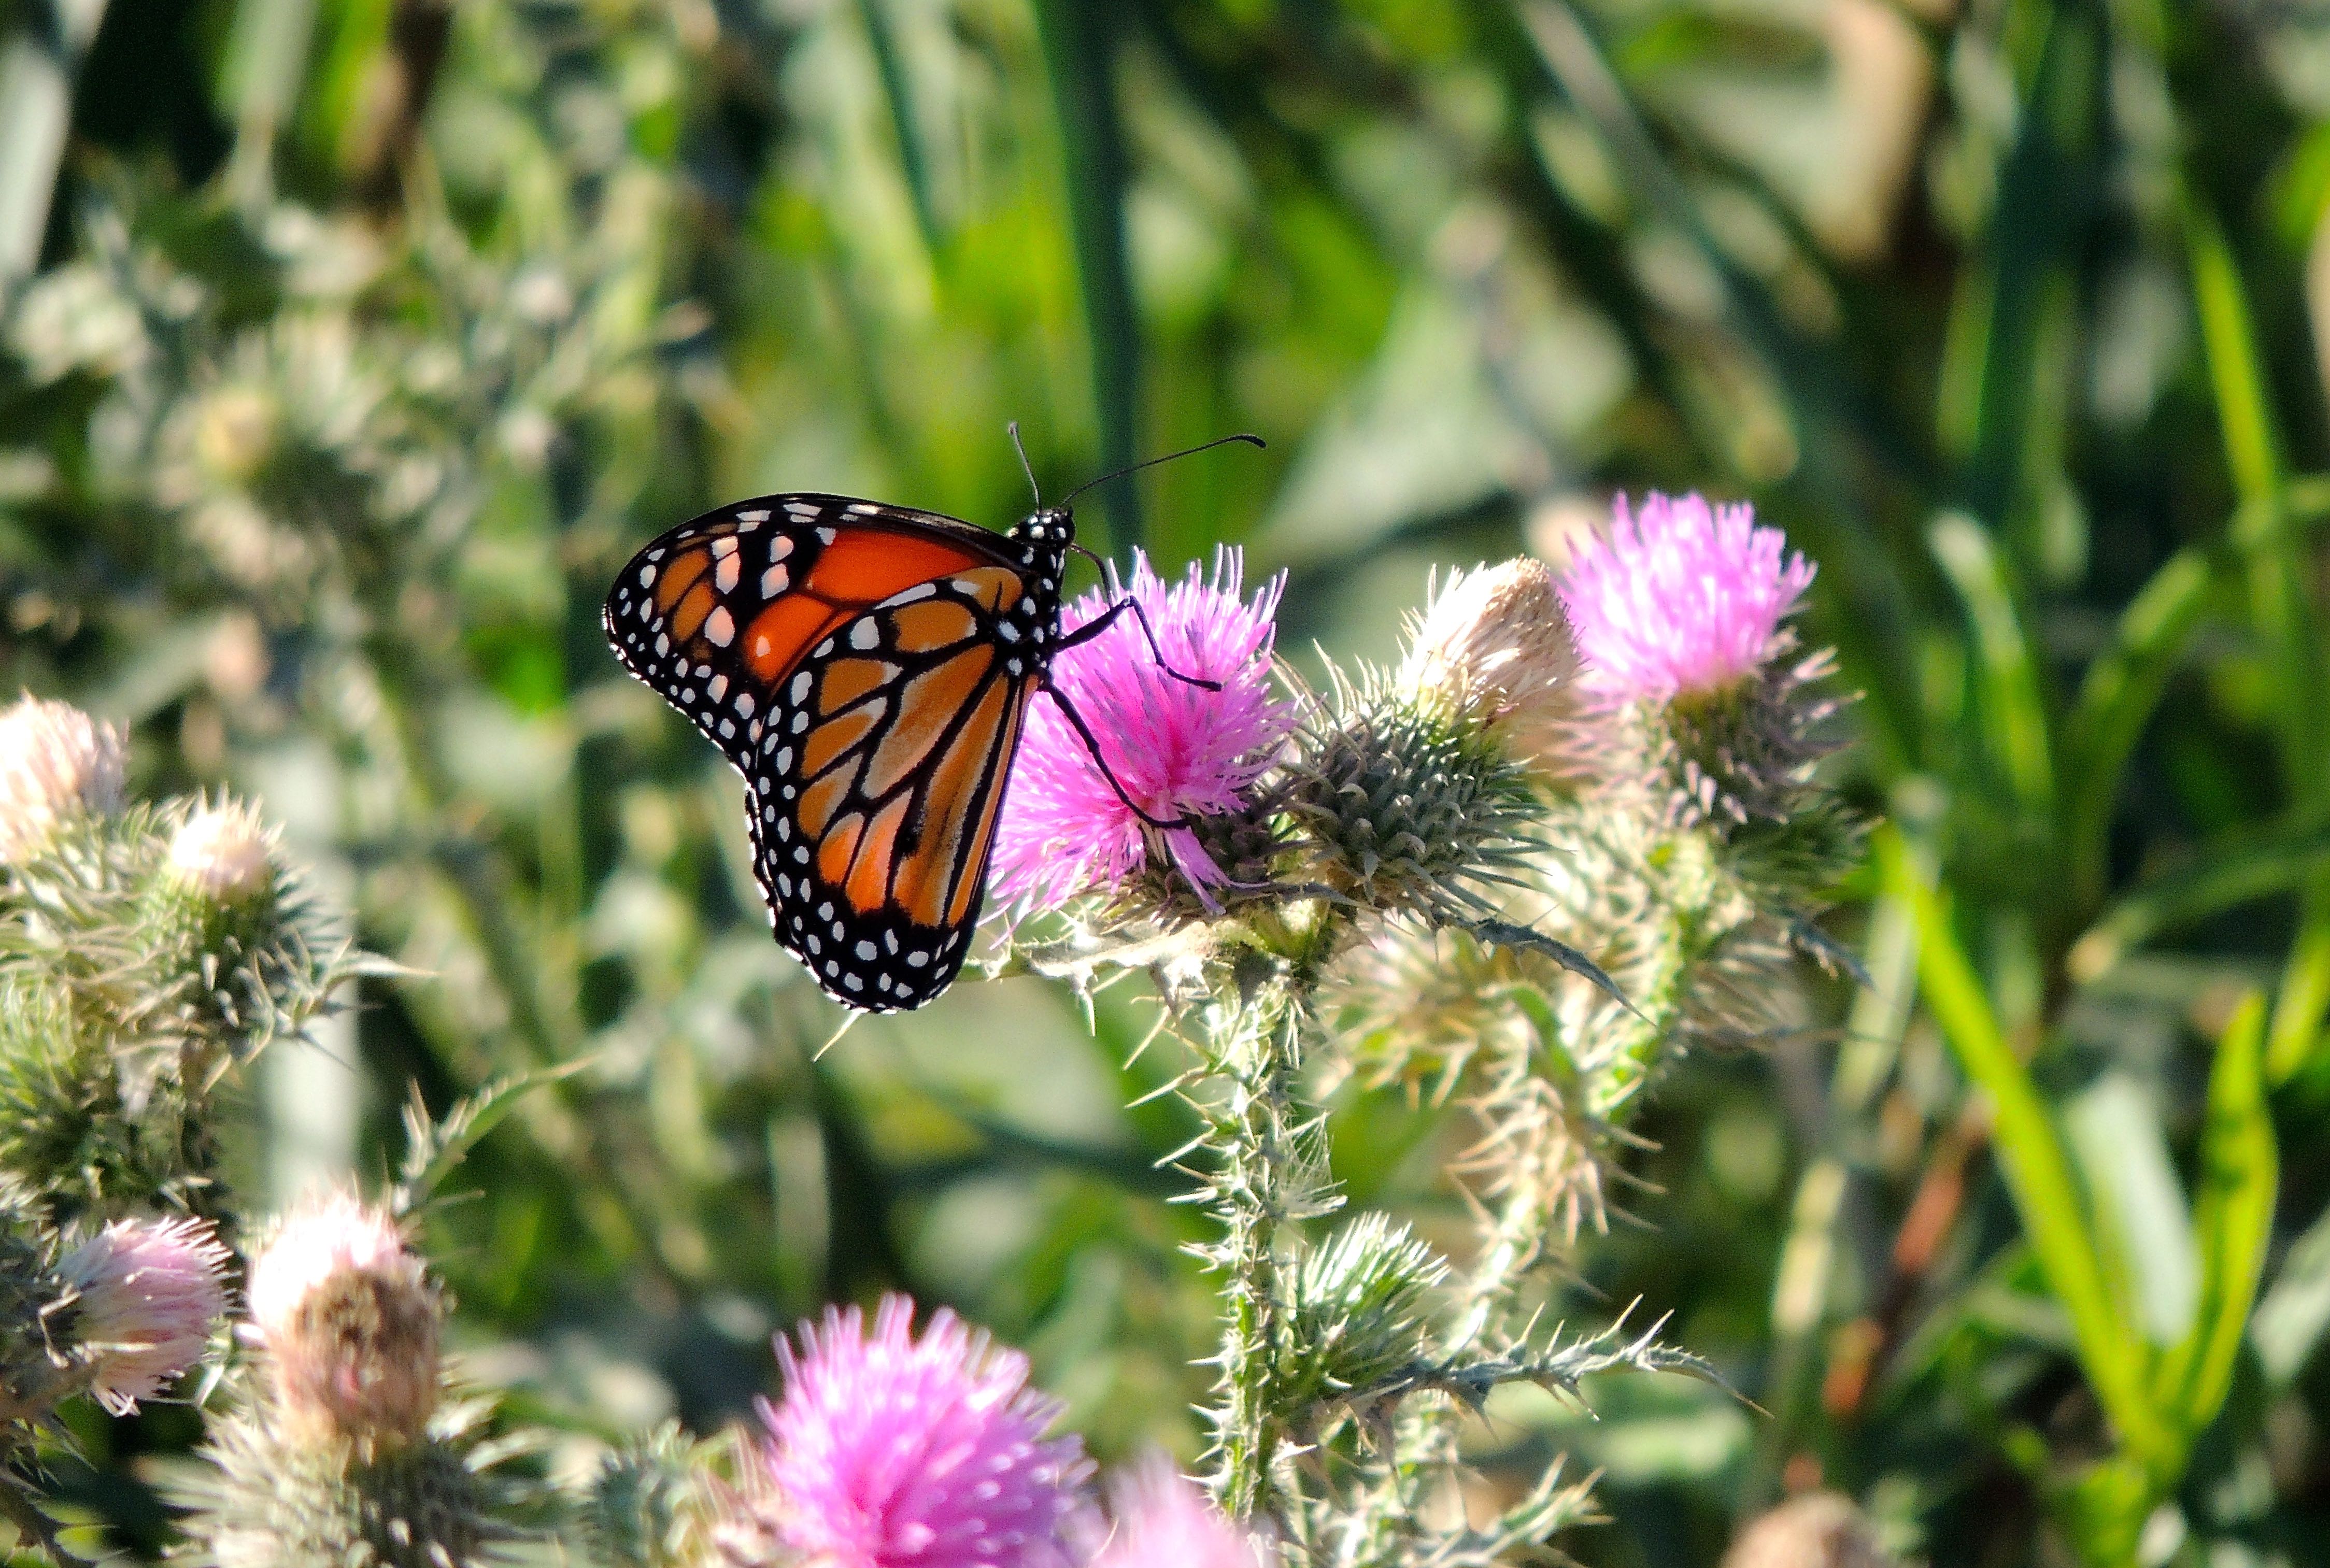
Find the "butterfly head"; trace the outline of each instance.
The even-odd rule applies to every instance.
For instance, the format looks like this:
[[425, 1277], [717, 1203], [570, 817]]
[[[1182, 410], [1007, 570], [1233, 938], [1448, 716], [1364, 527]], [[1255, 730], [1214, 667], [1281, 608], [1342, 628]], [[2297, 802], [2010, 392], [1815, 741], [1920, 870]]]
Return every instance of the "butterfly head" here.
[[1064, 551], [1074, 543], [1075, 531], [1072, 509], [1065, 506], [1041, 507], [1021, 521], [1013, 531], [1013, 535], [1018, 539]]
[[1044, 506], [1028, 515], [1011, 531], [1010, 538], [1018, 549], [1033, 600], [1039, 615], [1047, 618], [1058, 601], [1067, 553], [1075, 548], [1074, 515], [1067, 506]]

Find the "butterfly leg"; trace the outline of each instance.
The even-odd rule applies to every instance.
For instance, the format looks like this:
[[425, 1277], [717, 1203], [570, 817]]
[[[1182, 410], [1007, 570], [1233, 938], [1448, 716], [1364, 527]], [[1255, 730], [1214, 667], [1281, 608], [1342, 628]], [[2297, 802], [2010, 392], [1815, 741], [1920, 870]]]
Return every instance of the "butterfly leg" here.
[[1130, 610], [1139, 624], [1157, 665], [1173, 678], [1206, 690], [1218, 692], [1223, 688], [1219, 682], [1186, 674], [1175, 668], [1163, 655], [1142, 608], [1136, 600], [1127, 597], [1117, 601], [1075, 630], [1062, 637], [1055, 647], [1060, 651], [1092, 640], [1105, 631], [1123, 613]]
[[1102, 751], [1098, 741], [1086, 722], [1065, 694], [1050, 684], [1047, 678], [1043, 687], [1081, 738], [1100, 773], [1125, 806], [1150, 826], [1165, 830], [1191, 827], [1193, 824], [1185, 817], [1164, 818], [1153, 815], [1134, 800], [1113, 773]]

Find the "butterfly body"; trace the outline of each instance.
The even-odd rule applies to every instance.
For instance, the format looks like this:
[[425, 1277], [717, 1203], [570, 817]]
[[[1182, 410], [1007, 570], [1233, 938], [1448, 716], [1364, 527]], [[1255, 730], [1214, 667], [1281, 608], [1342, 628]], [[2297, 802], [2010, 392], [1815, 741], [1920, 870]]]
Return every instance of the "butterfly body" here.
[[961, 968], [982, 902], [988, 855], [1027, 704], [1058, 647], [1062, 576], [1075, 529], [1067, 508], [1039, 509], [1005, 535], [938, 515], [826, 494], [766, 496], [723, 507], [666, 533], [633, 556], [609, 593], [602, 619], [611, 647], [630, 671], [687, 715], [744, 775], [755, 871], [780, 941], [836, 1000], [865, 1012], [917, 1008], [943, 991]]

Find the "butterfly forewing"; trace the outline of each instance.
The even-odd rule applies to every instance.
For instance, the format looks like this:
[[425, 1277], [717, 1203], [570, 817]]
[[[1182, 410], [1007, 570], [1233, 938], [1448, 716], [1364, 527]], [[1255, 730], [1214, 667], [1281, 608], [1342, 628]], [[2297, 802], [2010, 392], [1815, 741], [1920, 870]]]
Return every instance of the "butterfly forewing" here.
[[781, 941], [838, 1001], [869, 1011], [918, 1006], [943, 990], [961, 967], [980, 911], [988, 854], [1035, 666], [1010, 655], [999, 628], [1027, 612], [1026, 582], [983, 531], [947, 518], [829, 496], [781, 496], [740, 504], [671, 531], [635, 556], [609, 596], [604, 614], [610, 638], [626, 666], [715, 740], [744, 776], [758, 876]]

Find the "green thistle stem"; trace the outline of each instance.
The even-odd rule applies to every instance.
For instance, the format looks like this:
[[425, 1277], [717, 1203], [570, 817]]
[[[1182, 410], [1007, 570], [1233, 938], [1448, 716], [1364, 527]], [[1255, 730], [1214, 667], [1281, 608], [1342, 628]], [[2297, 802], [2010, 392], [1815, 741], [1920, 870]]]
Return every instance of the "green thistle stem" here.
[[1242, 1006], [1219, 1005], [1215, 1032], [1217, 1070], [1230, 1090], [1216, 1129], [1224, 1168], [1215, 1183], [1215, 1209], [1226, 1230], [1214, 1258], [1227, 1278], [1225, 1333], [1219, 1356], [1216, 1488], [1226, 1511], [1238, 1518], [1281, 1512], [1274, 1473], [1281, 1433], [1274, 1348], [1282, 1337], [1279, 1248], [1298, 1152], [1293, 1148], [1294, 1080], [1302, 1058], [1294, 1011], [1275, 987]]
[[1655, 1074], [1681, 1025], [1696, 976], [1714, 948], [1719, 929], [1703, 900], [1662, 902], [1656, 909], [1656, 928], [1640, 962], [1628, 975], [1629, 996], [1638, 1012], [1616, 1014], [1610, 1024], [1603, 1064], [1585, 1081], [1585, 1110], [1596, 1122], [1619, 1123], [1628, 1119], [1644, 1085]]
[[[1688, 1004], [1701, 967], [1711, 955], [1720, 927], [1705, 898], [1672, 896], [1655, 901], [1644, 913], [1647, 940], [1624, 975], [1634, 1010], [1602, 1014], [1597, 1064], [1578, 1085], [1588, 1128], [1622, 1128], [1684, 1023]], [[1452, 1281], [1452, 1326], [1446, 1340], [1447, 1354], [1461, 1356], [1501, 1333], [1521, 1281], [1542, 1256], [1553, 1217], [1547, 1198], [1567, 1185], [1571, 1162], [1603, 1158], [1601, 1148], [1581, 1146], [1533, 1149], [1544, 1169], [1507, 1185], [1492, 1204], [1477, 1258]], [[1391, 1454], [1359, 1505], [1381, 1538], [1396, 1541], [1408, 1535], [1437, 1483], [1459, 1465], [1460, 1426], [1444, 1409], [1414, 1405], [1402, 1412]], [[1518, 1045], [1502, 1069], [1511, 1086], [1495, 1099], [1546, 1091], [1536, 1063], [1543, 1045], [1531, 1040]]]

